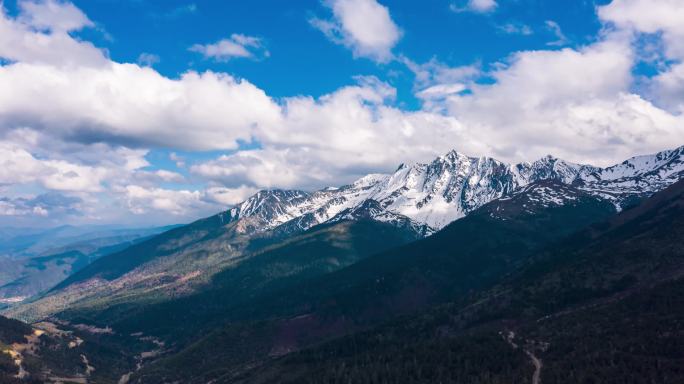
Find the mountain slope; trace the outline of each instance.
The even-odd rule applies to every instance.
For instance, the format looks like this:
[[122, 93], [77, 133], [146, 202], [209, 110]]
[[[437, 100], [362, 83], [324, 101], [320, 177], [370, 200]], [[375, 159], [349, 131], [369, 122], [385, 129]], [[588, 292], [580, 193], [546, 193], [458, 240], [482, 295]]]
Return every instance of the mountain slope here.
[[142, 331], [178, 341], [186, 336], [194, 338], [196, 332], [208, 329], [223, 322], [227, 313], [237, 314], [243, 308], [265, 296], [278, 295], [286, 289], [353, 264], [372, 254], [416, 240], [417, 236], [412, 230], [399, 228], [390, 224], [369, 220], [346, 221], [320, 226], [267, 247], [252, 255], [246, 256], [229, 267], [214, 275], [209, 283], [195, 294], [160, 303], [142, 306], [129, 302], [111, 303], [103, 310], [97, 306], [82, 305], [78, 303], [74, 307], [59, 314], [60, 318], [112, 327], [121, 331], [131, 333]]
[[680, 181], [637, 207], [579, 233], [529, 259], [523, 268], [492, 288], [474, 293], [469, 299], [436, 308], [422, 315], [397, 321], [372, 330], [347, 337], [273, 361], [271, 365], [253, 370], [239, 379], [223, 376], [223, 382], [256, 383], [326, 383], [331, 381], [363, 383], [399, 381], [417, 383], [430, 383], [440, 380], [450, 382], [528, 382], [536, 375], [542, 382], [565, 383], [590, 382], [612, 383], [639, 382], [677, 383], [684, 378], [681, 362], [684, 357], [684, 336], [681, 331], [684, 320], [684, 252], [680, 244], [684, 235], [684, 181]]
[[[169, 232], [124, 251], [102, 259], [65, 280], [53, 292], [66, 291], [67, 298], [53, 300], [59, 306], [47, 305], [43, 311], [35, 311], [35, 305], [27, 306], [27, 319], [53, 314], [60, 306], [87, 297], [112, 296], [111, 286], [123, 293], [119, 296], [140, 297], [142, 292], [155, 289], [169, 297], [193, 291], [198, 286], [206, 283], [215, 272], [264, 246], [321, 224], [346, 219], [369, 218], [412, 229], [420, 235], [426, 236], [494, 199], [507, 195], [524, 186], [537, 181], [552, 180], [573, 186], [595, 196], [610, 200], [617, 206], [628, 206], [631, 201], [648, 195], [674, 181], [684, 170], [681, 158], [684, 148], [631, 159], [620, 165], [604, 169], [585, 165], [577, 165], [547, 156], [535, 162], [510, 165], [488, 158], [471, 158], [453, 151], [426, 164], [403, 165], [390, 175], [368, 175], [350, 185], [313, 192], [273, 190], [260, 192], [228, 211]], [[123, 287], [137, 289], [137, 293], [127, 296]]]
[[[591, 223], [609, 216], [615, 212], [613, 205], [578, 189], [553, 181], [538, 182], [509, 199], [496, 200], [448, 226], [431, 237], [367, 258], [337, 272], [256, 299], [236, 308], [218, 309], [215, 316], [227, 322], [219, 328], [213, 323], [208, 329], [214, 331], [170, 357], [153, 364], [134, 377], [141, 382], [157, 382], [179, 380], [186, 382], [204, 382], [225, 375], [233, 375], [249, 364], [258, 364], [269, 356], [286, 354], [333, 337], [367, 328], [402, 314], [407, 314], [434, 304], [461, 297], [472, 290], [485, 288], [498, 281], [517, 265], [523, 263], [532, 252]], [[189, 298], [182, 308], [201, 319], [204, 315], [203, 308], [192, 305], [193, 299]], [[159, 315], [149, 317], [153, 319], [163, 316], [174, 317], [174, 311], [167, 306], [150, 309]], [[563, 191], [551, 199], [544, 199], [550, 189]], [[129, 319], [130, 325], [145, 323], [144, 318]], [[179, 373], [177, 366], [190, 367]]]
[[141, 335], [133, 336], [117, 334], [108, 329], [89, 328], [79, 324], [72, 325], [62, 322], [50, 322], [46, 321], [29, 325], [16, 320], [8, 319], [0, 316], [0, 382], [5, 383], [118, 383], [121, 377], [134, 369], [145, 353], [164, 353], [153, 339]]

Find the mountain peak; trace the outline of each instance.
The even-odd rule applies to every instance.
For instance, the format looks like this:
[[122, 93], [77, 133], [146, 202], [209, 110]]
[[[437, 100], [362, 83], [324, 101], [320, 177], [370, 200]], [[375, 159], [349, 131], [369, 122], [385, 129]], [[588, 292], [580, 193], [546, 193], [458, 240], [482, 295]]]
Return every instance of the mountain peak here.
[[441, 155], [442, 158], [451, 159], [469, 159], [470, 157], [460, 152], [455, 149], [452, 149], [442, 156]]
[[[271, 229], [297, 217], [297, 227], [305, 229], [327, 221], [342, 213], [358, 215], [348, 209], [362, 207], [374, 217], [404, 217], [416, 223], [438, 229], [495, 199], [508, 196], [528, 185], [556, 189], [561, 193], [568, 185], [611, 202], [618, 207], [634, 198], [647, 196], [677, 181], [684, 173], [684, 146], [676, 149], [646, 156], [635, 157], [615, 166], [603, 168], [573, 163], [548, 155], [531, 163], [507, 164], [490, 157], [474, 158], [452, 150], [428, 163], [401, 164], [393, 174], [370, 174], [338, 189], [329, 188], [311, 193], [300, 191], [277, 190], [261, 191], [240, 205], [237, 214], [241, 217], [256, 216], [264, 229]], [[535, 184], [546, 179], [547, 183]]]

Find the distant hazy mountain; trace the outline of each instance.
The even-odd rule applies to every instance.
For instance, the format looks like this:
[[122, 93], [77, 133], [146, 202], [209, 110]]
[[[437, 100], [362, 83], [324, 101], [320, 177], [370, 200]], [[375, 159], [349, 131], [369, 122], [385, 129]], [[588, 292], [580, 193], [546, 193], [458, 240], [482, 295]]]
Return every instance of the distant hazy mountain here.
[[29, 229], [3, 228], [2, 233], [3, 240], [1, 246], [7, 253], [0, 257], [0, 305], [18, 302], [51, 288], [70, 275], [102, 256], [125, 248], [145, 238], [173, 228], [174, 226], [134, 229], [106, 228], [102, 227], [86, 228], [64, 226], [50, 229]]
[[51, 228], [20, 228], [8, 227], [0, 228], [0, 256], [15, 258], [22, 258], [44, 256], [73, 250], [77, 250], [83, 253], [89, 253], [98, 248], [129, 240], [137, 237], [153, 235], [176, 226], [172, 226], [141, 228], [125, 228], [113, 226], [74, 226], [67, 225]]

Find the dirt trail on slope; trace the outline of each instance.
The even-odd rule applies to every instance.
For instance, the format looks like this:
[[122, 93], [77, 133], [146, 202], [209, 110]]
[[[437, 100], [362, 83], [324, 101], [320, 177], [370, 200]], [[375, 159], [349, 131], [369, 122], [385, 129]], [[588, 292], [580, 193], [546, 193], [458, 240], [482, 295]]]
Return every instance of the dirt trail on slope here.
[[[541, 384], [541, 379], [540, 377], [543, 366], [542, 360], [535, 355], [530, 348], [523, 347], [522, 350], [530, 359], [535, 368], [532, 378], [532, 384]], [[502, 331], [500, 334], [509, 345], [514, 349], [520, 348], [518, 344], [515, 341], [516, 334], [512, 331], [509, 331], [505, 335]], [[542, 348], [546, 348], [548, 345], [544, 346], [542, 342]], [[532, 342], [533, 346], [536, 343]]]
[[535, 366], [535, 370], [533, 374], [532, 380], [532, 384], [539, 384], [541, 383], [540, 378], [541, 370], [543, 366], [541, 359], [540, 359], [534, 355], [531, 351], [525, 349], [525, 353], [529, 356], [532, 361], [533, 365]]
[[143, 336], [143, 332], [139, 332], [130, 335], [136, 337], [140, 340], [151, 342], [159, 348], [153, 349], [155, 350], [143, 352], [137, 356], [136, 355], [137, 360], [136, 369], [121, 376], [117, 384], [128, 384], [132, 375], [141, 369], [145, 363], [159, 356], [165, 352], [164, 347], [165, 347], [165, 343], [154, 337], [150, 336]]

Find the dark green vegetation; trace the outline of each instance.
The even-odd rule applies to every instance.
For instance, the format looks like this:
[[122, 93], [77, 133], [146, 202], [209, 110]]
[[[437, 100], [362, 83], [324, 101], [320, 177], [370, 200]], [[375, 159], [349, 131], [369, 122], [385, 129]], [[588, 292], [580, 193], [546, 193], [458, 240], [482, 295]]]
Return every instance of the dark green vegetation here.
[[199, 332], [209, 329], [224, 322], [227, 317], [249, 316], [243, 309], [269, 304], [264, 299], [279, 295], [289, 288], [355, 263], [367, 256], [417, 239], [414, 232], [387, 224], [373, 221], [354, 221], [321, 226], [273, 245], [269, 245], [255, 254], [248, 255], [223, 271], [213, 276], [211, 282], [197, 294], [143, 307], [127, 303], [111, 306], [102, 311], [78, 310], [62, 312], [61, 316], [74, 321], [113, 327], [122, 331], [131, 333], [143, 331], [176, 343], [185, 339], [193, 340]]
[[[91, 382], [113, 382], [129, 371], [133, 383], [452, 383], [528, 383], [538, 376], [543, 383], [679, 383], [684, 379], [684, 215], [684, 181], [615, 216], [613, 205], [570, 186], [548, 181], [530, 185], [508, 197], [491, 202], [430, 237], [412, 242], [416, 232], [373, 221], [345, 221], [317, 227], [303, 233], [261, 236], [244, 236], [242, 223], [229, 223], [220, 215], [166, 233], [92, 264], [69, 281], [80, 284], [93, 277], [113, 280], [129, 275], [148, 263], [190, 272], [215, 252], [231, 262], [210, 265], [217, 269], [189, 294], [159, 297], [142, 304], [135, 283], [114, 297], [100, 296], [96, 304], [76, 305], [58, 314], [59, 319], [112, 328], [114, 333], [85, 334], [67, 324], [73, 335], [82, 335], [85, 341], [81, 350], [98, 370], [92, 373]], [[57, 367], [73, 359], [73, 349], [42, 356], [39, 365]], [[153, 350], [161, 352], [133, 373], [137, 353]], [[162, 349], [149, 344], [138, 332], [157, 337], [165, 343]], [[83, 366], [65, 364], [61, 372], [73, 375], [83, 371]]]
[[8, 351], [13, 343], [25, 342], [25, 335], [32, 334], [32, 328], [26, 324], [18, 321], [0, 316], [0, 383], [20, 383], [24, 382], [14, 377], [19, 373], [19, 368], [15, 363]]
[[[198, 330], [205, 326], [205, 318], [219, 318], [224, 324], [213, 322], [208, 334], [197, 332], [189, 345], [177, 345], [180, 352], [150, 365], [133, 378], [146, 382], [157, 382], [179, 380], [186, 382], [202, 382], [218, 378], [230, 379], [240, 374], [244, 367], [260, 363], [271, 357], [285, 354], [349, 333], [366, 329], [401, 314], [410, 314], [434, 304], [443, 303], [466, 296], [469, 292], [489, 288], [543, 247], [589, 224], [606, 218], [614, 213], [612, 205], [569, 187], [550, 182], [543, 182], [512, 198], [493, 202], [426, 239], [374, 255], [339, 271], [255, 298], [236, 307], [225, 306], [225, 300], [197, 301], [191, 297], [184, 305], [173, 308], [178, 303], [173, 302], [157, 311], [159, 320], [164, 313], [169, 320], [184, 312], [185, 319], [199, 322]], [[549, 187], [562, 188], [564, 194], [571, 197], [565, 205], [535, 204], [535, 196]], [[226, 290], [223, 296], [229, 296], [231, 291]]]
[[28, 325], [22, 322], [4, 317], [0, 315], [0, 341], [5, 345], [9, 345], [13, 343], [20, 342], [24, 341], [24, 335], [30, 334], [32, 332], [32, 328]]
[[15, 364], [14, 359], [8, 352], [12, 344], [25, 341], [25, 335], [32, 333], [32, 328], [21, 322], [0, 316], [0, 383], [20, 383], [24, 382], [14, 377], [19, 373], [19, 367]]
[[[469, 297], [431, 310], [421, 315], [397, 320], [367, 332], [345, 337], [277, 359], [244, 374], [240, 380], [225, 377], [226, 382], [255, 383], [378, 383], [399, 381], [409, 383], [459, 382], [530, 382], [535, 369], [529, 354], [541, 360], [540, 378], [543, 383], [679, 383], [684, 380], [684, 248], [684, 182], [680, 182], [643, 203], [600, 225], [596, 225], [536, 254], [518, 270], [491, 288], [474, 293]], [[489, 352], [482, 353], [480, 346], [486, 346]], [[510, 353], [501, 353], [507, 346]]]
[[220, 236], [225, 228], [220, 224], [230, 219], [224, 214], [219, 214], [193, 223], [186, 226], [177, 227], [127, 248], [100, 259], [61, 282], [52, 290], [57, 290], [93, 277], [100, 277], [105, 279], [112, 280], [155, 258], [162, 257], [182, 248], [186, 248], [196, 243]]
[[182, 227], [175, 228], [120, 251], [104, 256], [67, 278], [38, 300], [7, 311], [9, 315], [29, 322], [52, 316], [66, 307], [97, 311], [120, 303], [135, 306], [145, 305], [184, 295], [207, 283], [215, 273], [237, 262], [240, 258], [283, 240], [287, 235], [272, 232], [252, 234], [249, 222], [231, 220], [230, 212], [225, 212]]
[[149, 339], [105, 332], [94, 332], [61, 323], [42, 322], [31, 326], [21, 322], [0, 316], [0, 383], [16, 383], [79, 382], [83, 380], [98, 383], [118, 383], [122, 372], [134, 371], [139, 358], [134, 357], [144, 351], [153, 351], [160, 348]]
[[[127, 301], [115, 302], [102, 297], [103, 306], [90, 306], [86, 309], [74, 309], [61, 313], [59, 317], [73, 324], [81, 323], [111, 326], [116, 330], [113, 334], [84, 334], [86, 341], [81, 348], [95, 367], [102, 367], [93, 373], [92, 380], [99, 382], [116, 382], [123, 374], [134, 370], [135, 355], [158, 348], [145, 348], [139, 345], [140, 338], [128, 336], [142, 331], [146, 335], [163, 336], [165, 342], [174, 347], [189, 345], [202, 333], [223, 324], [227, 312], [236, 310], [262, 296], [274, 295], [292, 285], [343, 268], [369, 255], [415, 240], [416, 233], [407, 228], [400, 228], [384, 223], [366, 220], [367, 221], [343, 222], [322, 226], [275, 243], [274, 238], [252, 240], [248, 248], [258, 242], [259, 251], [236, 258], [221, 272], [216, 274], [196, 294], [140, 306], [136, 296]], [[143, 262], [139, 258], [111, 260], [108, 256], [91, 265], [105, 266], [98, 270], [88, 267], [73, 278], [93, 273], [101, 277], [115, 278]], [[180, 248], [191, 247], [194, 241], [209, 241], [222, 233], [214, 223], [201, 222], [193, 224], [193, 230], [181, 232]], [[132, 250], [153, 249], [159, 256], [159, 249], [178, 239], [178, 233], [171, 232], [135, 246]], [[71, 361], [72, 350], [48, 348], [52, 353], [41, 356], [40, 364], [56, 364], [60, 361]], [[131, 257], [141, 254], [130, 250], [117, 254]]]

